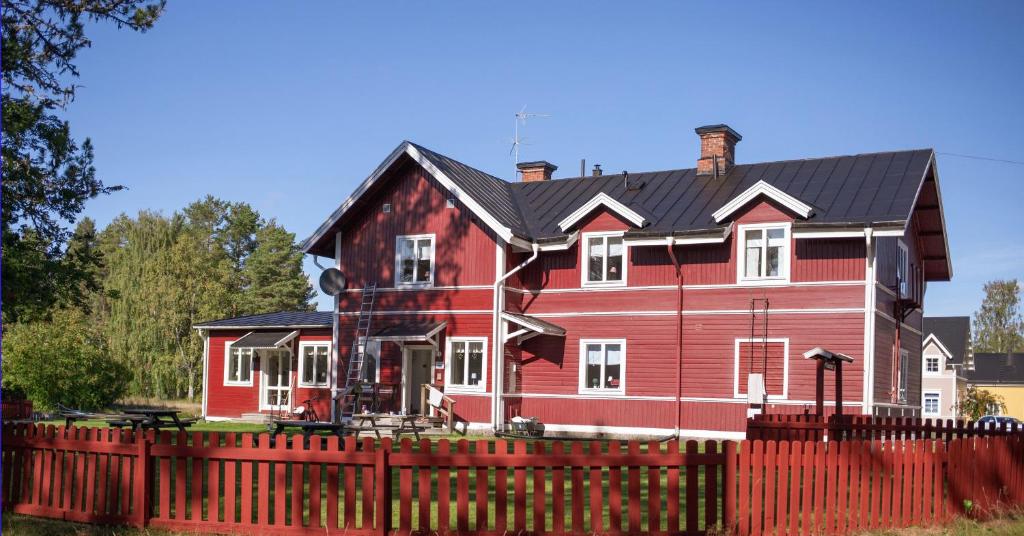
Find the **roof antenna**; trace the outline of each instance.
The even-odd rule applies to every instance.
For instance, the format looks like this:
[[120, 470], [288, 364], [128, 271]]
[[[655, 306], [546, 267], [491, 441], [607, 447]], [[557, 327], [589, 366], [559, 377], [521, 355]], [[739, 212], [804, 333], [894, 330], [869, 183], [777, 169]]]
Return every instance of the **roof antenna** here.
[[629, 178], [628, 171], [624, 170], [623, 169], [622, 176], [623, 174], [624, 190], [629, 190]]
[[581, 178], [585, 176], [586, 159], [581, 159], [580, 166], [580, 176]]
[[531, 117], [550, 117], [550, 114], [529, 112], [526, 111], [526, 105], [524, 105], [520, 111], [515, 113], [514, 128], [514, 136], [512, 140], [512, 146], [509, 154], [514, 154], [514, 164], [519, 164], [519, 156], [520, 146], [524, 144], [526, 138], [521, 138], [519, 132], [521, 122], [525, 129], [527, 119]]

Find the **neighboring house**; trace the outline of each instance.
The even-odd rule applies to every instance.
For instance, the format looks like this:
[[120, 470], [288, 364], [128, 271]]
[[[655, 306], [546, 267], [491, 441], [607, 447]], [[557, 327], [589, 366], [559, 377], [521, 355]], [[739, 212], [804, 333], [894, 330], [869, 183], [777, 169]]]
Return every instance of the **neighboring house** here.
[[958, 396], [967, 386], [963, 368], [971, 363], [970, 332], [970, 317], [924, 317], [924, 339], [922, 351], [922, 395], [921, 399], [922, 417], [928, 418], [953, 419], [957, 418]]
[[966, 371], [968, 384], [984, 389], [994, 394], [1002, 397], [1006, 405], [1006, 411], [1002, 414], [1024, 420], [1024, 353], [976, 353], [974, 357], [974, 368]]
[[[922, 315], [925, 281], [948, 281], [952, 275], [934, 153], [929, 149], [752, 164], [734, 164], [738, 133], [724, 125], [697, 128], [696, 168], [605, 175], [552, 179], [556, 166], [546, 162], [519, 163], [522, 181], [511, 183], [413, 143], [403, 141], [303, 245], [305, 253], [332, 259], [349, 283], [337, 299], [335, 394], [345, 385], [344, 363], [350, 357], [364, 284], [377, 283], [370, 339], [374, 382], [393, 385], [402, 393], [393, 410], [415, 411], [421, 384], [431, 382], [457, 401], [456, 414], [474, 428], [499, 428], [516, 415], [539, 417], [549, 431], [584, 433], [681, 434], [695, 436], [737, 436], [746, 427], [748, 374], [763, 373], [769, 412], [802, 412], [813, 407], [815, 366], [801, 354], [817, 346], [855, 358], [844, 370], [844, 412], [897, 416], [920, 414]], [[231, 390], [212, 373], [208, 377], [209, 404]], [[209, 362], [222, 361], [222, 353], [211, 344]]]

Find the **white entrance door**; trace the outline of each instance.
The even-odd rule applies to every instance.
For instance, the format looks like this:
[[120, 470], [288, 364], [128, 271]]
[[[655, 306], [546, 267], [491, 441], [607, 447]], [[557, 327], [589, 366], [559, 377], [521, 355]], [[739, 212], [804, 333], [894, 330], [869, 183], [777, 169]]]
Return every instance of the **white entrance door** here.
[[434, 351], [432, 346], [405, 346], [402, 375], [403, 381], [402, 392], [403, 408], [407, 414], [422, 414], [421, 401], [422, 385], [431, 383]]
[[261, 350], [263, 389], [261, 395], [262, 408], [270, 410], [290, 410], [290, 403], [291, 353], [286, 350]]

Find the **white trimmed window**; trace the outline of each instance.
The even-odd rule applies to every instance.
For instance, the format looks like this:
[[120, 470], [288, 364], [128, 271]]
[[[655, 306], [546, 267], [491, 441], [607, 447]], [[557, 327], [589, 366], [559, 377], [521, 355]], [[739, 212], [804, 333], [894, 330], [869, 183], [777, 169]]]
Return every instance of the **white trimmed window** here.
[[481, 392], [486, 390], [486, 363], [485, 356], [487, 345], [487, 338], [461, 338], [453, 337], [448, 339], [447, 350], [446, 379], [446, 391], [463, 392]]
[[396, 264], [395, 268], [396, 276], [395, 286], [428, 286], [432, 284], [433, 280], [435, 249], [435, 234], [427, 235], [399, 235], [396, 240]]
[[227, 343], [225, 349], [225, 368], [224, 385], [253, 386], [252, 373], [253, 351], [251, 348], [235, 348], [231, 346], [231, 343]]
[[907, 245], [901, 240], [897, 240], [897, 274], [900, 296], [904, 298], [909, 297], [909, 290], [910, 288], [908, 280], [909, 274], [909, 253]]
[[738, 259], [739, 280], [748, 282], [765, 281], [784, 281], [789, 280], [790, 224], [752, 225], [741, 226], [739, 234]]
[[625, 393], [625, 377], [626, 341], [622, 339], [610, 340], [580, 340], [580, 378], [579, 393], [584, 394], [602, 394], [621, 395]]
[[299, 385], [303, 387], [327, 387], [329, 382], [329, 359], [331, 347], [329, 342], [299, 342]]
[[937, 356], [925, 356], [924, 363], [925, 361], [925, 367], [924, 372], [930, 374], [936, 374], [940, 372], [940, 358]]
[[626, 281], [626, 249], [621, 231], [611, 233], [584, 233], [582, 241], [583, 247], [583, 285], [600, 285], [605, 286], [624, 285]]
[[940, 415], [941, 411], [940, 408], [941, 396], [939, 392], [925, 392], [923, 396], [922, 409], [923, 415], [932, 416]]

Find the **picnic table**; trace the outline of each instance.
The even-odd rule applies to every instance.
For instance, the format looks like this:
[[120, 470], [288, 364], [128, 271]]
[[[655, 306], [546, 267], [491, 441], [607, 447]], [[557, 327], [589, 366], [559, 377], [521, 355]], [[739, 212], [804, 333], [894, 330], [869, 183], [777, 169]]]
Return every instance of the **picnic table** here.
[[112, 426], [131, 426], [133, 431], [140, 428], [160, 430], [166, 428], [175, 428], [184, 433], [188, 427], [195, 423], [197, 419], [180, 419], [177, 410], [167, 409], [128, 409], [123, 411], [124, 415], [121, 415], [107, 421]]
[[276, 435], [283, 433], [286, 428], [297, 428], [301, 429], [304, 438], [308, 439], [315, 431], [330, 431], [339, 437], [343, 437], [344, 429], [347, 427], [342, 423], [321, 422], [301, 420], [277, 420], [273, 422], [273, 434]]
[[[390, 430], [396, 440], [404, 433], [412, 433], [419, 440], [419, 432], [426, 429], [417, 425], [415, 421], [421, 416], [417, 415], [395, 415], [383, 413], [364, 413], [353, 415], [352, 420], [355, 424], [348, 427], [354, 434], [357, 440], [360, 432], [371, 431], [381, 440], [380, 430]], [[381, 418], [391, 420], [398, 419], [399, 425], [380, 423]]]

